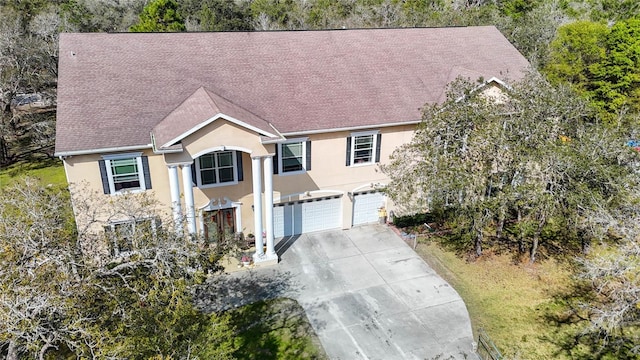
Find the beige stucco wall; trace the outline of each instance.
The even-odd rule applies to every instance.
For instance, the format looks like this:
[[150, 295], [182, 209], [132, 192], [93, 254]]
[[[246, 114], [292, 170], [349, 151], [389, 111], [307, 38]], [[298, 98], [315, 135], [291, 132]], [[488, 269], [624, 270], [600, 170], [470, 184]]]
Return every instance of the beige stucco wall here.
[[[196, 210], [205, 206], [213, 199], [226, 199], [241, 203], [242, 225], [237, 230], [247, 233], [253, 232], [253, 213], [252, 172], [251, 157], [275, 153], [275, 144], [261, 145], [259, 134], [224, 120], [218, 120], [182, 140], [183, 152], [176, 154], [155, 154], [150, 150], [144, 150], [144, 155], [148, 156], [153, 188], [148, 193], [154, 195], [169, 216], [171, 202], [167, 164], [190, 164], [192, 157], [211, 151], [225, 149], [242, 151], [243, 176], [244, 180], [235, 185], [204, 188], [193, 187], [195, 206]], [[347, 228], [351, 226], [352, 199], [346, 194], [356, 191], [371, 190], [371, 184], [387, 184], [388, 179], [379, 169], [377, 164], [357, 166], [345, 166], [347, 139], [353, 132], [343, 131], [339, 132], [298, 136], [288, 136], [288, 138], [308, 138], [312, 145], [312, 158], [311, 169], [305, 173], [292, 175], [284, 174], [273, 175], [274, 197], [275, 202], [319, 197], [335, 194], [342, 194], [343, 212], [343, 227]], [[98, 162], [105, 154], [74, 156], [65, 159], [65, 167], [69, 181], [74, 184], [86, 180], [87, 188], [107, 200], [113, 195], [103, 195]], [[411, 140], [416, 125], [405, 125], [377, 129], [373, 128], [367, 130], [378, 130], [382, 135], [381, 162], [386, 163], [394, 148]], [[180, 191], [184, 209], [184, 187], [180, 170], [179, 173]], [[305, 196], [304, 192], [309, 192], [310, 196]], [[72, 196], [78, 195], [72, 192]]]
[[[152, 178], [151, 179], [152, 189], [144, 192], [158, 201], [157, 207], [160, 211], [160, 215], [166, 218], [170, 212], [170, 201], [168, 179], [168, 174], [162, 156], [154, 154], [150, 149], [142, 149], [120, 152], [113, 152], [102, 154], [78, 155], [65, 157], [63, 162], [69, 183], [70, 192], [78, 227], [82, 229], [86, 227], [88, 221], [93, 220], [94, 215], [98, 220], [106, 221], [108, 216], [113, 215], [107, 210], [102, 210], [109, 201], [113, 201], [112, 197], [117, 195], [104, 194], [99, 166], [99, 162], [103, 155], [126, 154], [141, 153], [148, 158]], [[85, 212], [81, 205], [88, 201], [97, 208], [97, 214], [90, 214]], [[99, 230], [103, 224], [97, 223], [88, 229]], [[164, 172], [160, 171], [164, 167]]]

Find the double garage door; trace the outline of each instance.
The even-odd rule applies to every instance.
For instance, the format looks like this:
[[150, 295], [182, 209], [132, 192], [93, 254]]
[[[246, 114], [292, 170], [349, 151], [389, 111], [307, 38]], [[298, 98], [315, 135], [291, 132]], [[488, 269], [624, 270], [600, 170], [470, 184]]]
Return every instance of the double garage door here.
[[300, 201], [278, 204], [274, 205], [274, 237], [280, 237], [287, 236], [316, 231], [340, 228], [342, 224], [341, 196], [333, 196], [329, 197]]

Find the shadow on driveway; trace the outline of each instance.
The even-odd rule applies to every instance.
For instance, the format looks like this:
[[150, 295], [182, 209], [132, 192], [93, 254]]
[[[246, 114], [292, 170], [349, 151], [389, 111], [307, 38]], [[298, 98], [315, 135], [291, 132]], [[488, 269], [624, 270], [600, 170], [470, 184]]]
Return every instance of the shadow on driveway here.
[[279, 297], [289, 297], [297, 300], [304, 310], [330, 359], [464, 359], [475, 356], [472, 348], [473, 338], [469, 316], [463, 301], [452, 287], [441, 278], [408, 246], [394, 232], [382, 225], [368, 225], [345, 230], [319, 232], [281, 239], [276, 247], [281, 260], [278, 265], [213, 278], [204, 292], [198, 296], [200, 307], [209, 310], [224, 310], [263, 299]]

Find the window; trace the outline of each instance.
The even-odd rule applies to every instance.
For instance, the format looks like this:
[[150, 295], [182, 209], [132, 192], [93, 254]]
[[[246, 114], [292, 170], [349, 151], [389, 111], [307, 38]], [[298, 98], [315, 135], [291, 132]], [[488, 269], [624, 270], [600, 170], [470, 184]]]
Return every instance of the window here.
[[140, 189], [141, 186], [140, 175], [137, 158], [124, 159], [110, 160], [111, 173], [114, 185], [115, 191], [120, 191], [126, 189]]
[[241, 181], [241, 155], [234, 151], [219, 151], [200, 156], [196, 161], [196, 175], [197, 185], [206, 187], [211, 186], [236, 184], [239, 181]]
[[347, 153], [346, 164], [347, 166], [372, 164], [380, 161], [380, 156], [381, 134], [376, 131], [372, 131], [368, 132], [354, 133], [349, 137], [347, 139]]
[[288, 173], [289, 174], [298, 173], [311, 170], [311, 142], [305, 139], [293, 139], [291, 140], [277, 145], [276, 150], [276, 162], [274, 165], [274, 173], [277, 174], [279, 169], [282, 174]]
[[140, 153], [128, 154], [106, 155], [99, 161], [99, 165], [103, 186], [104, 194], [115, 194], [127, 191], [141, 191], [151, 189], [151, 182], [148, 162], [148, 158]]
[[115, 222], [111, 223], [105, 227], [105, 232], [110, 246], [111, 252], [113, 256], [119, 256], [130, 252], [136, 250], [147, 247], [155, 242], [157, 227], [157, 220], [152, 218], [145, 218], [143, 219], [131, 220]]

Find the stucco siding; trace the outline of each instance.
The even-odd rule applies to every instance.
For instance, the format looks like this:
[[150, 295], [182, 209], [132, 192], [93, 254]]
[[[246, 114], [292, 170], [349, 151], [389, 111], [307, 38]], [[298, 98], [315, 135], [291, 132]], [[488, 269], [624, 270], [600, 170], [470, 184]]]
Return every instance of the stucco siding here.
[[[149, 195], [154, 196], [166, 214], [171, 214], [171, 205], [168, 164], [176, 165], [191, 164], [194, 156], [223, 149], [248, 151], [236, 153], [241, 157], [243, 180], [231, 185], [222, 185], [211, 187], [193, 187], [194, 205], [198, 219], [198, 210], [207, 206], [213, 199], [216, 204], [223, 203], [227, 199], [235, 203], [240, 203], [241, 223], [235, 231], [253, 232], [253, 194], [251, 157], [275, 153], [275, 144], [262, 145], [259, 135], [225, 120], [217, 120], [192, 134], [182, 141], [183, 152], [175, 154], [155, 154], [149, 149], [127, 153], [142, 152], [148, 159], [152, 185], [152, 189], [147, 191]], [[275, 203], [302, 200], [330, 195], [342, 195], [342, 223], [344, 228], [350, 227], [353, 216], [353, 199], [348, 195], [356, 191], [370, 190], [372, 184], [387, 184], [389, 179], [379, 169], [378, 163], [346, 166], [347, 138], [353, 133], [348, 131], [317, 134], [302, 137], [311, 141], [311, 170], [297, 174], [272, 174]], [[115, 195], [103, 194], [101, 177], [98, 163], [106, 154], [94, 154], [69, 157], [65, 159], [65, 169], [72, 186], [72, 197], [77, 196], [80, 190], [84, 195], [88, 191], [106, 199]], [[416, 125], [400, 126], [376, 129], [381, 134], [380, 163], [387, 163], [390, 155], [398, 146], [411, 140]], [[179, 170], [179, 182], [181, 206], [184, 215], [186, 209], [183, 178]], [[82, 222], [82, 214], [76, 214], [78, 221]], [[264, 168], [262, 168], [263, 188], [264, 192]], [[221, 207], [229, 207], [228, 202]]]

